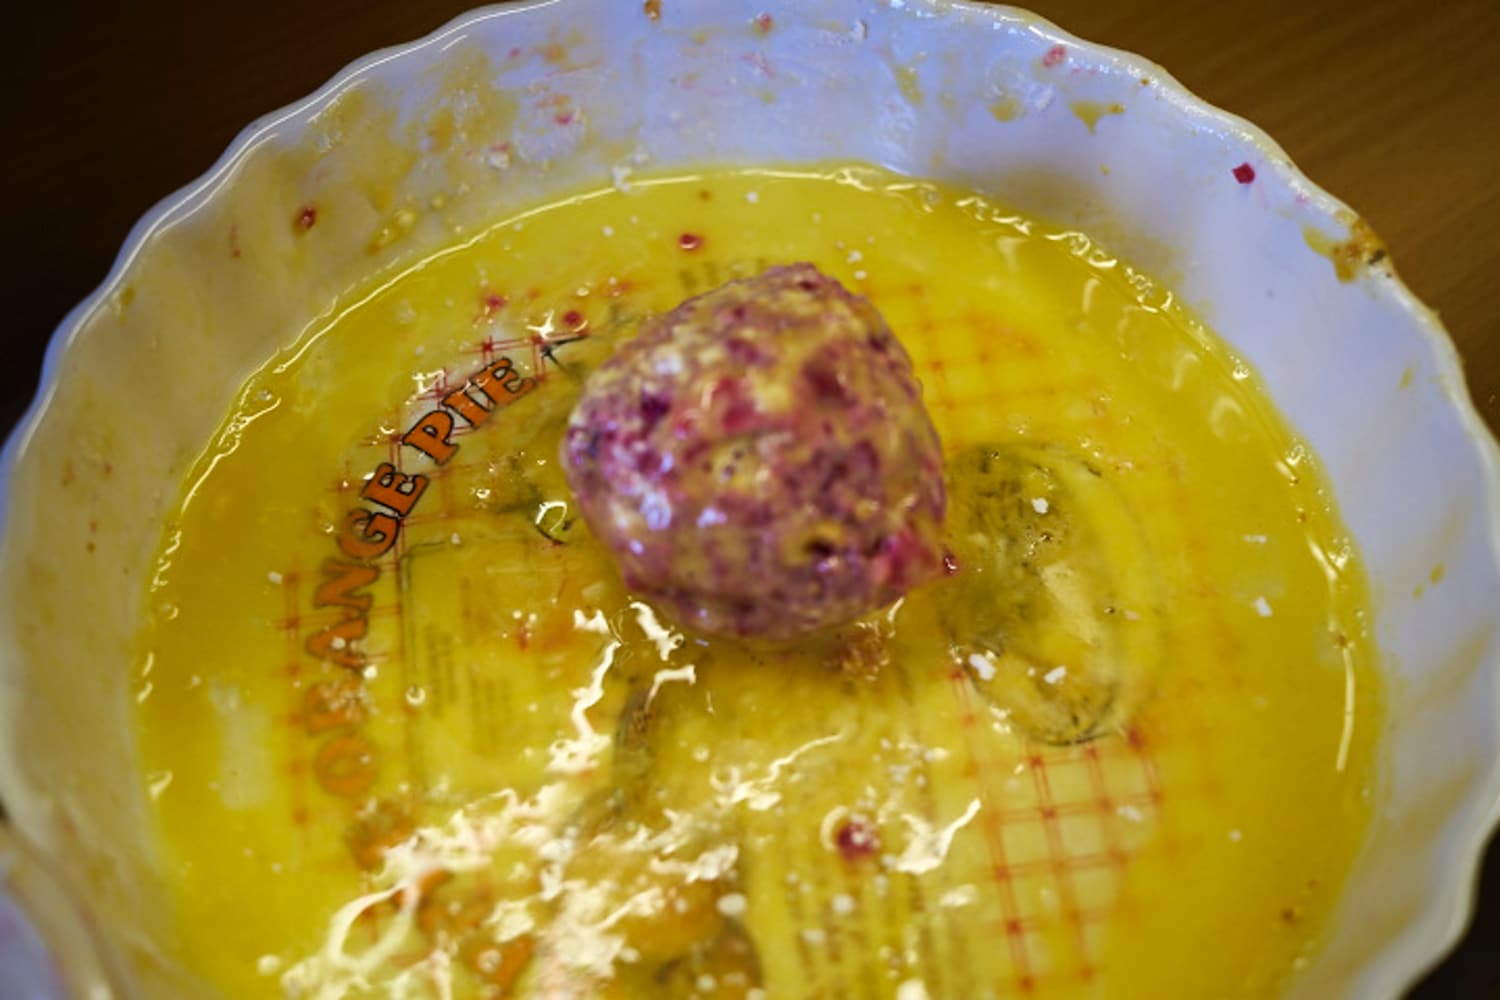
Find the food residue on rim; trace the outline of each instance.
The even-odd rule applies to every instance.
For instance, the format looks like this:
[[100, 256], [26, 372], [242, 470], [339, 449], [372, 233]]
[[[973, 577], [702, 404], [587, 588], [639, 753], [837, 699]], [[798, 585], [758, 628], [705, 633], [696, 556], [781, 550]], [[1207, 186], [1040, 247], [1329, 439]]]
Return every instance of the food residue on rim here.
[[1366, 269], [1386, 259], [1388, 254], [1384, 243], [1365, 220], [1350, 213], [1342, 213], [1341, 218], [1348, 224], [1348, 233], [1345, 239], [1337, 240], [1311, 225], [1303, 226], [1303, 239], [1312, 250], [1329, 259], [1340, 282], [1351, 282], [1364, 273]]
[[920, 106], [924, 101], [924, 95], [921, 85], [920, 76], [917, 64], [913, 62], [908, 64], [893, 66], [894, 77], [900, 91], [907, 102], [915, 106]]
[[1080, 100], [1069, 103], [1070, 111], [1086, 125], [1091, 134], [1095, 133], [1099, 121], [1107, 115], [1122, 115], [1126, 110], [1122, 103], [1115, 102], [1106, 104], [1102, 102], [1084, 101]]
[[1250, 184], [1256, 179], [1256, 172], [1253, 166], [1247, 162], [1243, 162], [1232, 169], [1232, 174], [1237, 181], [1242, 184]]
[[1023, 112], [1021, 103], [1014, 97], [1007, 95], [1003, 95], [994, 99], [988, 106], [988, 110], [995, 119], [1002, 122], [1010, 122], [1021, 116]]

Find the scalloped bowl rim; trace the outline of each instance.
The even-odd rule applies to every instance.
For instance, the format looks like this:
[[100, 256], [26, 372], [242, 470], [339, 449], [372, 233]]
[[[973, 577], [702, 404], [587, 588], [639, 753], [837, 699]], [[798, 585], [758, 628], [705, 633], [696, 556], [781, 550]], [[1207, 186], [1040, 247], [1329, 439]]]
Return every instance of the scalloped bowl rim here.
[[[309, 116], [367, 77], [381, 65], [451, 41], [479, 23], [552, 7], [568, 0], [525, 0], [479, 7], [458, 16], [419, 39], [378, 49], [352, 62], [307, 97], [260, 116], [239, 132], [210, 168], [193, 181], [159, 200], [133, 225], [101, 285], [66, 314], [48, 340], [36, 393], [0, 450], [0, 545], [10, 500], [14, 467], [48, 409], [65, 356], [89, 318], [106, 303], [143, 247], [158, 231], [187, 219], [224, 186], [247, 156], [283, 123]], [[1371, 986], [1388, 995], [1413, 984], [1457, 943], [1473, 915], [1479, 869], [1485, 845], [1500, 824], [1500, 759], [1493, 759], [1468, 804], [1480, 807], [1459, 835], [1463, 845], [1442, 872], [1444, 883], [1429, 896], [1429, 907], [1401, 931], [1391, 945], [1370, 960]], [[1179, 113], [1208, 123], [1216, 134], [1259, 152], [1267, 168], [1302, 195], [1331, 223], [1351, 208], [1306, 177], [1276, 141], [1253, 123], [1202, 100], [1160, 65], [1138, 54], [1081, 39], [1039, 15], [1017, 7], [960, 0], [891, 0], [890, 7], [957, 8], [1027, 30], [1052, 43], [1073, 47], [1150, 80], [1149, 88], [1168, 100]], [[1480, 416], [1465, 382], [1458, 349], [1434, 311], [1424, 305], [1393, 270], [1377, 293], [1415, 320], [1447, 388], [1445, 394], [1478, 458], [1484, 478], [1490, 555], [1500, 563], [1500, 445]], [[1500, 657], [1480, 666], [1490, 677], [1489, 721], [1500, 721]]]

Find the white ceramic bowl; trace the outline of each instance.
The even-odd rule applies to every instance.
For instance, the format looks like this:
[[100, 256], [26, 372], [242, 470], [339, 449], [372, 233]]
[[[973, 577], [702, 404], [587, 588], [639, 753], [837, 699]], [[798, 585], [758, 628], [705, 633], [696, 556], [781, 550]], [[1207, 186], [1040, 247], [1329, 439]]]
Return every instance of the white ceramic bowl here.
[[[864, 160], [993, 192], [1023, 211], [1080, 227], [1164, 280], [1262, 373], [1278, 404], [1321, 457], [1373, 581], [1377, 636], [1390, 692], [1380, 807], [1324, 948], [1293, 991], [1313, 996], [1391, 997], [1453, 943], [1466, 919], [1480, 844], [1500, 813], [1500, 478], [1496, 448], [1467, 398], [1454, 349], [1435, 317], [1397, 280], [1347, 208], [1308, 182], [1265, 134], [1199, 101], [1149, 61], [1084, 43], [1019, 10], [925, 0], [764, 2], [776, 29], [757, 39], [734, 0], [665, 3], [656, 21], [636, 1], [548, 0], [475, 12], [422, 41], [363, 59], [306, 101], [252, 125], [203, 179], [157, 206], [133, 231], [106, 283], [65, 320], [49, 349], [40, 396], [5, 449], [0, 595], [0, 792], [16, 829], [68, 871], [112, 951], [132, 970], [125, 993], [166, 998], [195, 992], [157, 951], [167, 912], [156, 886], [128, 719], [131, 653], [147, 567], [182, 474], [208, 443], [241, 381], [357, 283], [450, 241], [459, 229], [623, 170], [721, 162]], [[422, 124], [451, 102], [511, 102], [500, 126], [438, 143]], [[330, 208], [316, 257], [301, 249], [287, 221], [312, 195]], [[1089, 130], [1069, 108], [1077, 100], [1123, 107]], [[1360, 263], [1343, 281], [1326, 251], [1335, 243]], [[559, 125], [544, 100], [564, 93], [578, 113]], [[1413, 591], [1440, 564], [1447, 574], [1420, 599]], [[394, 154], [363, 157], [377, 129]], [[1231, 172], [1245, 162], [1256, 172], [1248, 185]]]

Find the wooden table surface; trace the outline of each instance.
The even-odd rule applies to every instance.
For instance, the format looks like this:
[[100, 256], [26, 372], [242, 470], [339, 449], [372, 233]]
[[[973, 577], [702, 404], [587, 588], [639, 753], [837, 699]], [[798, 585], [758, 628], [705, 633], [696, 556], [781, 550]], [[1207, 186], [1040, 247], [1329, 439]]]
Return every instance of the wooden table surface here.
[[[1035, 0], [1034, 9], [1083, 38], [1134, 51], [1156, 60], [1202, 98], [1254, 121], [1280, 142], [1311, 179], [1352, 205], [1387, 242], [1399, 272], [1417, 295], [1439, 312], [1466, 360], [1471, 391], [1491, 428], [1500, 426], [1500, 244], [1485, 235], [1499, 233], [1500, 4], [1491, 0], [1370, 0], [1360, 3], [1278, 0], [1226, 5], [1184, 0]], [[179, 3], [29, 5], [7, 15], [4, 152], [0, 159], [0, 234], [14, 261], [3, 270], [6, 360], [0, 364], [0, 426], [10, 426], [31, 394], [45, 340], [65, 312], [103, 278], [130, 225], [154, 203], [206, 169], [242, 127], [255, 117], [308, 94], [345, 64], [370, 50], [418, 37], [465, 9], [461, 0], [231, 0]], [[1500, 997], [1500, 846], [1491, 845], [1474, 926], [1460, 949], [1410, 994], [1419, 999]]]

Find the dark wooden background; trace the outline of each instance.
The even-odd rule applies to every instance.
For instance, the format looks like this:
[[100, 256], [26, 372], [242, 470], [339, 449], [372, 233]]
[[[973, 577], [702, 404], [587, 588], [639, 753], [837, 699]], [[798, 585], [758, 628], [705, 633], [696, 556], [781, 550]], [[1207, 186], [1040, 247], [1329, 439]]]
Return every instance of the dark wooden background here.
[[[103, 279], [131, 224], [153, 204], [204, 171], [251, 119], [312, 92], [348, 62], [373, 49], [413, 39], [439, 26], [468, 6], [459, 0], [281, 0], [78, 4], [57, 0], [8, 9], [0, 95], [5, 115], [0, 160], [0, 246], [7, 246], [0, 330], [0, 427], [10, 427], [32, 394], [45, 341], [65, 312]], [[1313, 180], [1351, 204], [1383, 236], [1404, 279], [1445, 321], [1466, 360], [1470, 389], [1491, 427], [1500, 426], [1500, 144], [1500, 4], [1492, 0], [1371, 0], [1361, 3], [1273, 0], [1236, 4], [1181, 0], [1035, 0], [1032, 8], [1076, 34], [1157, 60], [1195, 93], [1266, 128]], [[1477, 918], [1462, 946], [1412, 992], [1412, 1000], [1500, 998], [1500, 847], [1492, 843], [1481, 885]]]

